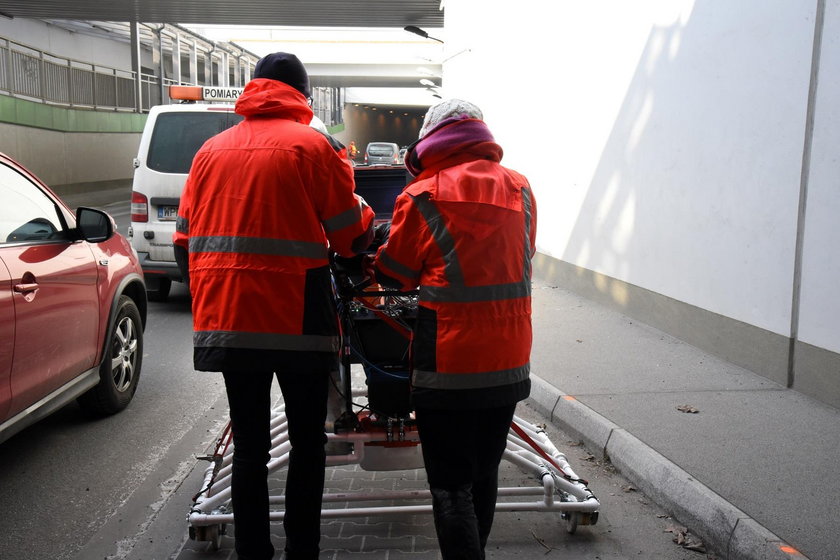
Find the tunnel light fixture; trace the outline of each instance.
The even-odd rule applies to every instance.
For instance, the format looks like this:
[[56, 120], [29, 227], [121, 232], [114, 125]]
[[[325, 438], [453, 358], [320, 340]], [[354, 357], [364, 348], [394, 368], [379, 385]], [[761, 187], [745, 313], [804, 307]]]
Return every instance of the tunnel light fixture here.
[[440, 77], [431, 70], [430, 69], [423, 66], [418, 66], [416, 69], [417, 73], [427, 76], [435, 78], [439, 78]]
[[445, 41], [431, 36], [424, 30], [416, 26], [410, 25], [404, 27], [404, 30], [413, 34], [442, 43]]

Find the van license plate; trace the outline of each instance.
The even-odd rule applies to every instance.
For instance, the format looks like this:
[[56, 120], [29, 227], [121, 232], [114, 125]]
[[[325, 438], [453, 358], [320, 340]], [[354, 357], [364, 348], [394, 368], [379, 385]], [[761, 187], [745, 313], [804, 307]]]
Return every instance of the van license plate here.
[[158, 219], [162, 221], [175, 221], [177, 218], [177, 214], [178, 206], [159, 206], [158, 209]]

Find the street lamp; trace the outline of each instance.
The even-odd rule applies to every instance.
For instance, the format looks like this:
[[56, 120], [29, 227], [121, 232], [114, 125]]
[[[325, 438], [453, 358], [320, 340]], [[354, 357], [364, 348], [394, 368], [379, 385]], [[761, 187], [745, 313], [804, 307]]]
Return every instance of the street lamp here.
[[444, 44], [444, 41], [431, 36], [424, 30], [416, 26], [409, 25], [404, 27], [404, 30], [422, 37], [436, 41]]

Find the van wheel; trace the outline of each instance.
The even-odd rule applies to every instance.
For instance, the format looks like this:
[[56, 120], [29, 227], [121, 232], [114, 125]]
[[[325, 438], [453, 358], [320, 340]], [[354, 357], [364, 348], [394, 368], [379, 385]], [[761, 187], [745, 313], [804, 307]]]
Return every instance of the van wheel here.
[[119, 298], [114, 327], [106, 346], [105, 353], [99, 372], [100, 380], [97, 385], [78, 398], [79, 405], [87, 411], [96, 415], [109, 415], [123, 410], [132, 399], [136, 390], [141, 369], [143, 350], [143, 326], [138, 308], [130, 297], [124, 295]]
[[161, 278], [155, 281], [147, 281], [147, 296], [149, 301], [160, 302], [164, 302], [167, 300], [171, 287], [171, 280], [167, 278]]

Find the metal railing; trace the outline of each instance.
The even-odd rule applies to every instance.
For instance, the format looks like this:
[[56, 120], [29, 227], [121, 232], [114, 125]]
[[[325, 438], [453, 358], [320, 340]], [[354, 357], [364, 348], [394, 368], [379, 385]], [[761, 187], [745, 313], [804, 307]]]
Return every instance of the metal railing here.
[[[0, 92], [32, 101], [71, 108], [109, 110], [132, 112], [137, 110], [135, 79], [135, 72], [76, 60], [46, 52], [5, 38], [0, 37]], [[140, 80], [141, 110], [145, 112], [155, 105], [169, 103], [168, 86], [173, 84], [196, 85], [151, 74], [141, 73]], [[329, 126], [342, 122], [342, 90], [338, 88], [315, 88], [313, 110]]]
[[[71, 108], [109, 110], [133, 112], [137, 110], [135, 80], [135, 72], [76, 60], [50, 53], [0, 37], [0, 92], [32, 101]], [[169, 102], [168, 85], [185, 83], [151, 74], [141, 73], [141, 88], [142, 111], [148, 111], [152, 106]]]
[[[46, 52], [0, 37], [0, 90], [13, 96], [40, 102], [77, 108], [136, 111], [134, 82], [135, 72], [75, 60]], [[143, 109], [148, 109], [150, 105], [160, 101], [159, 90], [155, 97], [154, 90], [159, 88], [159, 77], [143, 74], [142, 81], [144, 86]]]

